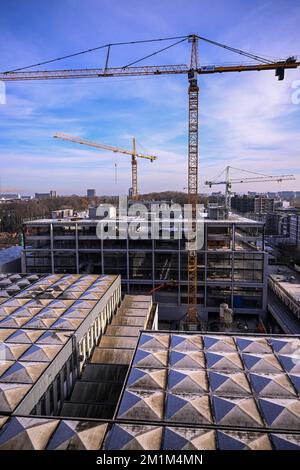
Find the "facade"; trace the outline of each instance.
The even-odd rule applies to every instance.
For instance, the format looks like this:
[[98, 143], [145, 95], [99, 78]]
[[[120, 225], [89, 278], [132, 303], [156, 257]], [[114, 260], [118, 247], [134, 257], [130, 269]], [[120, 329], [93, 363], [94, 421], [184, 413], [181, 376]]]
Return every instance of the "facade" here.
[[269, 198], [264, 196], [247, 194], [249, 195], [234, 195], [231, 199], [231, 208], [235, 211], [242, 214], [251, 213], [256, 213], [261, 214], [263, 213], [274, 212], [275, 202], [273, 198]]
[[283, 243], [293, 245], [297, 248], [300, 244], [300, 214], [299, 209], [291, 207], [284, 209], [280, 209], [275, 212], [278, 214], [278, 234], [282, 237], [279, 242]]
[[35, 199], [36, 199], [42, 200], [41, 199], [56, 198], [57, 196], [57, 195], [56, 191], [52, 190], [50, 192], [46, 193], [35, 193]]
[[13, 201], [17, 201], [21, 199], [21, 195], [16, 193], [0, 193], [0, 202]]
[[96, 190], [94, 189], [87, 189], [87, 197], [91, 199], [92, 199], [96, 197]]
[[[160, 319], [179, 320], [186, 311], [188, 281], [186, 239], [175, 239], [171, 228], [171, 239], [163, 239], [160, 231], [159, 239], [141, 239], [133, 240], [129, 238], [100, 240], [97, 236], [96, 227], [103, 222], [96, 220], [63, 221], [49, 220], [36, 220], [25, 223], [24, 228], [25, 247], [23, 257], [23, 271], [31, 273], [51, 272], [56, 273], [78, 273], [120, 274], [122, 278], [122, 286], [125, 293], [133, 294], [153, 293], [154, 297], [160, 304]], [[218, 313], [220, 304], [226, 302], [236, 313], [260, 315], [264, 314], [266, 307], [267, 254], [263, 251], [264, 241], [264, 227], [262, 223], [236, 216], [224, 220], [204, 220], [204, 244], [198, 252], [198, 302], [200, 314], [205, 322], [209, 313]]]
[[299, 246], [300, 244], [300, 213], [296, 213], [298, 214], [291, 214], [289, 217], [289, 242], [294, 245]]

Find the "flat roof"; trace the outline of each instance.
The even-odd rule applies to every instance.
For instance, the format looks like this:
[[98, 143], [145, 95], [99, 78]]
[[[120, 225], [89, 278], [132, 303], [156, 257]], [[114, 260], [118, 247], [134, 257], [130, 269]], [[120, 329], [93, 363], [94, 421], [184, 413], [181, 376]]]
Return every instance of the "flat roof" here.
[[0, 306], [0, 413], [12, 413], [17, 406], [41, 376], [98, 303], [117, 278], [117, 276], [101, 275], [70, 275], [52, 274], [41, 277], [22, 291], [11, 298], [3, 301]]
[[112, 420], [82, 419], [78, 418], [66, 419], [59, 417], [46, 418], [31, 416], [0, 417], [0, 449], [29, 449], [148, 450], [300, 450], [300, 363], [299, 359], [300, 337], [289, 335], [238, 335], [196, 332], [142, 331], [116, 413]]
[[[300, 349], [300, 337], [283, 335], [240, 335], [193, 332], [161, 332], [145, 331], [141, 334], [119, 405], [115, 415], [116, 420], [127, 420], [133, 427], [139, 423], [146, 428], [146, 424], [153, 426], [181, 427], [181, 431], [173, 431], [175, 440], [176, 433], [188, 436], [185, 426], [198, 428], [198, 435], [211, 433], [211, 446], [216, 446], [215, 441], [212, 437], [217, 429], [223, 436], [218, 445], [222, 448], [232, 448], [239, 442], [242, 449], [243, 440], [239, 434], [240, 430], [264, 436], [258, 448], [271, 448], [274, 444], [268, 434], [284, 431], [300, 439], [300, 383], [299, 379], [300, 365], [299, 357]], [[122, 438], [127, 426], [114, 425], [108, 440], [108, 449], [113, 449]]]
[[[78, 219], [74, 220], [73, 218], [55, 219], [38, 219], [30, 221], [24, 222], [24, 225], [28, 225], [32, 226], [37, 225], [47, 225], [51, 224], [58, 225], [70, 225], [74, 224], [89, 225], [96, 225], [99, 223], [116, 222], [114, 223], [125, 222], [150, 222], [150, 220], [130, 216], [127, 218], [123, 218], [97, 219], [92, 219], [88, 218]], [[263, 226], [264, 222], [252, 220], [238, 215], [233, 214], [227, 219], [211, 219], [204, 217], [200, 220], [207, 224], [225, 224], [230, 225], [234, 223], [238, 223], [242, 225], [246, 225]], [[171, 224], [178, 223], [184, 223], [185, 219], [181, 218], [174, 219], [173, 217], [169, 219], [164, 219], [165, 222], [170, 222]]]
[[287, 266], [277, 265], [269, 265], [269, 277], [278, 285], [290, 296], [298, 303], [300, 308], [300, 274], [295, 271]]

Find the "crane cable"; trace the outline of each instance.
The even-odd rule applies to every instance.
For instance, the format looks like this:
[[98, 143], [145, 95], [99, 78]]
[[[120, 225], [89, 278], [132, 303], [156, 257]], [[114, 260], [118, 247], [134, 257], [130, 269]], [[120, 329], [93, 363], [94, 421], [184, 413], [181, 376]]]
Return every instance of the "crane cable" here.
[[122, 67], [124, 69], [135, 64], [144, 60], [160, 53], [181, 43], [187, 40], [187, 38], [184, 38], [166, 47], [152, 53], [143, 57], [128, 64]]
[[10, 73], [24, 70], [38, 66], [47, 64], [81, 55], [98, 50], [108, 48], [114, 46], [130, 45], [137, 44], [165, 41], [169, 40], [180, 39], [184, 40], [188, 38], [188, 36], [176, 36], [178, 37], [159, 38], [157, 39], [141, 40], [124, 42], [112, 43], [107, 44], [88, 49], [74, 53], [48, 60], [26, 66], [13, 69], [3, 73]]
[[[142, 40], [132, 41], [111, 43], [102, 45], [63, 56], [22, 67], [15, 68], [3, 73], [10, 73], [17, 72], [39, 66], [55, 62], [74, 57], [102, 49], [109, 48], [114, 46], [131, 45], [147, 43], [167, 41], [178, 39], [180, 40], [166, 47], [145, 56], [131, 63], [124, 66], [123, 68], [129, 67], [131, 65], [135, 64], [166, 50], [177, 45], [183, 42], [191, 37], [191, 35], [187, 35], [183, 36], [179, 36]], [[261, 62], [268, 64], [269, 63], [271, 64], [275, 62], [265, 58], [258, 55], [235, 48], [226, 45], [209, 39], [198, 35], [195, 35], [198, 39], [211, 44], [225, 49], [230, 51]]]
[[245, 56], [254, 60], [255, 60], [266, 63], [266, 64], [275, 62], [255, 54], [248, 52], [229, 46], [197, 35], [197, 38], [206, 42], [225, 49], [238, 54]]

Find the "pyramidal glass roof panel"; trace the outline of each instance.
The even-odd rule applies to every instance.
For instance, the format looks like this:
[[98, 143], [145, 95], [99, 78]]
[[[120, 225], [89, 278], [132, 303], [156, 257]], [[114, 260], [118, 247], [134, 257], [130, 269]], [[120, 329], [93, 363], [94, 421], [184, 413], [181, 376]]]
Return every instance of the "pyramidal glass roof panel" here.
[[17, 417], [13, 417], [4, 427], [0, 435], [0, 450], [12, 450], [22, 448], [22, 450], [41, 450], [45, 448], [51, 436], [59, 424], [59, 420], [51, 419], [31, 418], [23, 417], [25, 418]]
[[[174, 439], [174, 448], [206, 448], [267, 449], [288, 445], [287, 440], [278, 437], [283, 428], [288, 432], [300, 431], [300, 374], [298, 367], [300, 362], [297, 357], [298, 337], [285, 336], [273, 337], [266, 335], [234, 335], [169, 332], [171, 333], [142, 331], [115, 418], [138, 423], [162, 425]], [[185, 426], [201, 428], [201, 432], [195, 434], [195, 447], [189, 447]], [[214, 430], [224, 426], [228, 429], [217, 436]], [[299, 440], [296, 436], [292, 445], [298, 447]], [[276, 446], [271, 436], [270, 432], [277, 436]], [[133, 442], [126, 433], [129, 442]]]
[[29, 390], [31, 385], [22, 384], [0, 383], [0, 408], [2, 413], [10, 413], [14, 411], [16, 407], [24, 397]]
[[20, 343], [31, 344], [33, 343], [43, 334], [44, 330], [32, 330], [20, 328], [21, 329], [15, 330], [7, 330], [9, 331], [13, 331], [13, 333], [8, 336], [6, 340], [7, 343]]
[[236, 431], [217, 431], [218, 446], [220, 450], [272, 450], [271, 440], [269, 435], [265, 433], [246, 432]]
[[105, 450], [160, 450], [163, 432], [163, 428], [159, 426], [123, 424], [114, 424], [106, 439], [104, 446]]
[[47, 445], [46, 450], [96, 450], [100, 449], [107, 430], [107, 424], [103, 423], [68, 420], [61, 420], [54, 432]]
[[57, 354], [61, 349], [63, 345], [52, 345], [34, 344], [21, 356], [20, 360], [23, 361], [28, 361], [47, 362], [51, 362]]
[[0, 328], [0, 342], [2, 342], [4, 341], [12, 335], [17, 330], [13, 329], [4, 328]]
[[37, 362], [25, 362], [15, 361], [0, 377], [0, 382], [16, 383], [31, 384], [35, 383], [47, 366], [47, 363]]
[[4, 360], [8, 360], [12, 361], [16, 360], [28, 349], [29, 345], [27, 344], [9, 343], [1, 342], [0, 345], [0, 361]]
[[200, 335], [186, 335], [183, 334], [179, 335], [172, 335], [171, 342], [171, 346], [170, 346], [172, 350], [181, 352], [192, 351], [198, 351], [203, 349], [203, 343], [202, 336]]
[[162, 445], [162, 450], [182, 450], [186, 451], [199, 450], [216, 450], [216, 434], [214, 430], [210, 430], [198, 428], [188, 427], [169, 427], [169, 426], [165, 428], [163, 440]]

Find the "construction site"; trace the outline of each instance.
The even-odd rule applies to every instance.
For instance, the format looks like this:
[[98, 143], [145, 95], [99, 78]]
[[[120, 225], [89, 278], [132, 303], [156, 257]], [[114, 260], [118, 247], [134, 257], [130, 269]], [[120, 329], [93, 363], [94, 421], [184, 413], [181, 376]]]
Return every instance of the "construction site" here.
[[[113, 154], [120, 154], [131, 163], [131, 179], [125, 215], [116, 204], [93, 204], [95, 191], [88, 188], [89, 208], [80, 214], [66, 208], [52, 212], [52, 217], [24, 220], [22, 234], [21, 273], [2, 272], [0, 282], [0, 450], [227, 450], [300, 450], [300, 329], [299, 301], [292, 272], [285, 271], [281, 278], [277, 266], [270, 275], [268, 253], [265, 248], [265, 223], [239, 215], [232, 205], [232, 185], [296, 180], [293, 174], [267, 174], [229, 165], [214, 179], [203, 181], [208, 188], [221, 184], [225, 189], [222, 203], [199, 204], [199, 180], [203, 175], [199, 153], [199, 80], [203, 76], [248, 72], [270, 72], [281, 82], [289, 71], [300, 67], [297, 57], [291, 56], [278, 60], [252, 53], [194, 34], [183, 36], [104, 44], [93, 50], [104, 49], [106, 57], [102, 68], [85, 67], [48, 69], [46, 64], [66, 59], [61, 57], [1, 73], [0, 78], [8, 87], [12, 82], [43, 81], [93, 79], [103, 82], [120, 78], [183, 75], [186, 79], [187, 134], [186, 171], [181, 180], [186, 189], [188, 212], [179, 214], [172, 201], [144, 201], [141, 196], [138, 162], [142, 159], [154, 164], [163, 157], [137, 149], [136, 137], [126, 148], [60, 132], [50, 136], [58, 153], [61, 145], [77, 148], [77, 144]], [[247, 59], [245, 64], [201, 65], [199, 47], [203, 42]], [[115, 48], [144, 43], [158, 45], [162, 47], [125, 65], [111, 66], [111, 53]], [[187, 64], [139, 65], [143, 61], [183, 44], [190, 48]], [[291, 322], [284, 321], [270, 300], [276, 295], [290, 310]], [[231, 176], [232, 169], [244, 172], [241, 177]], [[88, 54], [92, 50], [83, 50], [67, 57]]]
[[[175, 239], [176, 219], [172, 219], [171, 234], [170, 239], [145, 239], [131, 240], [129, 236], [125, 239], [101, 240], [97, 237], [96, 231], [97, 225], [108, 221], [86, 219], [74, 221], [72, 220], [35, 220], [25, 224], [24, 271], [32, 273], [71, 273], [110, 274], [121, 275], [123, 292], [129, 294], [152, 294], [154, 299], [159, 303], [159, 318], [162, 326], [169, 327], [183, 320], [187, 311], [189, 286], [188, 259], [185, 239]], [[206, 330], [209, 323], [218, 323], [220, 307], [224, 303], [233, 310], [237, 320], [252, 319], [254, 331], [257, 326], [259, 319], [263, 320], [266, 313], [267, 263], [267, 255], [262, 248], [263, 244], [263, 224], [235, 216], [225, 219], [204, 219], [204, 245], [197, 253], [197, 308], [199, 312], [199, 320]], [[139, 223], [144, 221], [138, 218]]]

